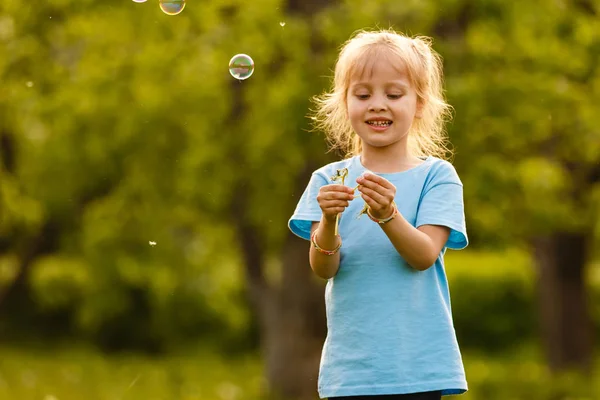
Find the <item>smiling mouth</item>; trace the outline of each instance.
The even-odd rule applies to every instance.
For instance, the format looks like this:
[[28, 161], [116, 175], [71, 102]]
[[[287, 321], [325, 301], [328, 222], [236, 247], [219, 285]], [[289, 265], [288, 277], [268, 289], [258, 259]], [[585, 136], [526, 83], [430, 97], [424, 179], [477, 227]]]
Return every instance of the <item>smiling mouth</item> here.
[[372, 126], [382, 127], [386, 127], [391, 125], [392, 123], [392, 121], [381, 121], [377, 120], [379, 121], [366, 121], [366, 123]]

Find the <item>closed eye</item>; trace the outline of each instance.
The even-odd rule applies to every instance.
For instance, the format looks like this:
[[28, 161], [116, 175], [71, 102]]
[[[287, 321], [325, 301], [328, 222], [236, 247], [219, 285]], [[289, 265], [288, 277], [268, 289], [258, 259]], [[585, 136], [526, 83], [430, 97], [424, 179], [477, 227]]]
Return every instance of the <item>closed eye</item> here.
[[399, 99], [404, 95], [400, 94], [389, 94], [388, 97], [390, 99], [395, 100]]
[[357, 94], [356, 97], [361, 100], [365, 100], [369, 98], [371, 96], [368, 94]]

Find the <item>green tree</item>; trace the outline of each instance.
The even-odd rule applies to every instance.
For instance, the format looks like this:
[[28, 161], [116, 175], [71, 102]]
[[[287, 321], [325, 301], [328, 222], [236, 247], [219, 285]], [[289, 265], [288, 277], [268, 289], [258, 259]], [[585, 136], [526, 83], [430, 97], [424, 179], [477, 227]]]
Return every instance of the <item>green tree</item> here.
[[[247, 332], [245, 306], [228, 295], [244, 287], [257, 322], [271, 390], [295, 398], [312, 398], [324, 329], [322, 286], [308, 268], [308, 244], [289, 233], [286, 223], [312, 171], [335, 156], [327, 153], [322, 135], [309, 133], [309, 98], [327, 88], [339, 45], [359, 28], [392, 26], [407, 33], [432, 35], [445, 60], [448, 95], [457, 112], [449, 131], [457, 153], [455, 163], [464, 182], [469, 230], [474, 246], [515, 245], [526, 239], [539, 260], [540, 306], [550, 363], [555, 368], [589, 364], [590, 344], [585, 299], [584, 268], [598, 221], [600, 138], [595, 110], [600, 91], [598, 4], [587, 1], [515, 4], [496, 1], [449, 0], [441, 2], [353, 1], [210, 1], [189, 4], [180, 16], [163, 15], [155, 2], [79, 1], [76, 5], [60, 0], [33, 5], [7, 0], [0, 5], [0, 180], [0, 313], [7, 319], [67, 310], [77, 332], [122, 340], [126, 334], [149, 349], [160, 347], [161, 338], [197, 333], [202, 329]], [[257, 64], [253, 77], [243, 82], [234, 81], [225, 67], [235, 53], [248, 53]]]
[[[226, 265], [244, 265], [248, 294], [258, 320], [272, 390], [295, 396], [312, 397], [320, 346], [324, 332], [322, 288], [306, 267], [306, 243], [292, 236], [286, 228], [287, 218], [310, 173], [327, 158], [319, 137], [307, 134], [306, 112], [319, 75], [311, 65], [311, 32], [311, 24], [303, 19], [313, 6], [304, 2], [208, 3], [171, 18], [149, 4], [81, 2], [74, 8], [59, 0], [20, 10], [18, 2], [4, 2], [1, 15], [13, 30], [6, 37], [7, 49], [18, 48], [0, 72], [12, 88], [2, 100], [4, 149], [3, 194], [2, 247], [2, 259], [10, 262], [14, 277], [4, 291], [1, 307], [5, 318], [27, 317], [25, 327], [37, 316], [22, 310], [72, 311], [76, 330], [103, 340], [131, 338], [125, 345], [141, 341], [146, 349], [160, 348], [160, 335], [177, 335], [178, 325], [170, 329], [175, 316], [166, 314], [175, 294], [198, 295], [214, 308], [216, 293], [205, 288], [218, 282]], [[250, 53], [258, 65], [252, 79], [239, 83], [228, 74], [227, 64], [233, 53]], [[37, 212], [20, 210], [22, 204]]]
[[554, 2], [510, 3], [490, 1], [483, 3], [464, 2], [461, 6], [464, 23], [456, 29], [449, 29], [443, 47], [447, 62], [449, 96], [456, 108], [456, 120], [451, 130], [457, 149], [457, 166], [463, 172], [472, 230], [480, 241], [502, 243], [526, 240], [537, 264], [541, 330], [551, 369], [562, 370], [573, 367], [589, 370], [592, 360], [592, 336], [585, 279], [587, 266], [591, 260], [593, 245], [598, 239], [600, 192], [600, 133], [595, 105], [600, 98], [600, 74], [598, 69], [600, 52], [599, 6], [597, 2]]

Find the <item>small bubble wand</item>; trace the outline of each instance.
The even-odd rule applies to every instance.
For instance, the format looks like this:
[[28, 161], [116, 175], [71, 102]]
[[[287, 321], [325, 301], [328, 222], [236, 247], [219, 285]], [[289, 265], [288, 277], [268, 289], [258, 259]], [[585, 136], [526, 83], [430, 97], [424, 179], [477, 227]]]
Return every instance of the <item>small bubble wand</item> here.
[[[330, 178], [332, 182], [340, 182], [343, 186], [345, 183], [345, 179], [349, 173], [347, 168], [337, 170], [335, 175]], [[363, 208], [357, 217], [359, 217], [364, 214], [367, 214], [369, 207], [366, 202]], [[335, 231], [335, 235], [338, 235], [338, 230], [340, 214], [336, 215]], [[353, 188], [353, 192], [357, 190], [360, 185]], [[360, 197], [360, 194], [353, 197], [355, 198]]]
[[[348, 174], [348, 169], [346, 168], [342, 168], [344, 169], [339, 169], [336, 171], [336, 175], [332, 176], [331, 179], [332, 182], [336, 182], [340, 181], [343, 186], [345, 183], [345, 179]], [[335, 230], [335, 234], [337, 237], [338, 233], [338, 229], [340, 214], [336, 214]]]

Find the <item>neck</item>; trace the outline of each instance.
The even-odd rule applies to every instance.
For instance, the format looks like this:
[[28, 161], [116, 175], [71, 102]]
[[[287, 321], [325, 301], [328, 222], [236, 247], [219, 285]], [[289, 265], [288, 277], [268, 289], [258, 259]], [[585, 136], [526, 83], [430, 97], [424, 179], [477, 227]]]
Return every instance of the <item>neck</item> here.
[[401, 172], [410, 169], [423, 162], [423, 161], [409, 152], [406, 146], [398, 147], [389, 146], [377, 148], [377, 147], [363, 146], [360, 157], [361, 163], [365, 168], [375, 173], [390, 173]]

